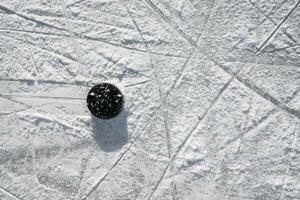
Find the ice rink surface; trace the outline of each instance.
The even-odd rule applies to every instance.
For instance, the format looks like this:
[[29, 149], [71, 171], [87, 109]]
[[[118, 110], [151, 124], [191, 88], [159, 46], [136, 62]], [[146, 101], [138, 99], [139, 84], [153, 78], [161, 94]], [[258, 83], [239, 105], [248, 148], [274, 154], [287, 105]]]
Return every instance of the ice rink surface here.
[[[224, 200], [300, 200], [300, 1], [289, 0], [121, 0], [0, 0], [0, 200]], [[125, 96], [125, 107], [121, 114], [110, 120], [102, 120], [92, 117], [86, 106], [86, 96], [91, 86], [101, 82], [108, 82], [117, 85]]]

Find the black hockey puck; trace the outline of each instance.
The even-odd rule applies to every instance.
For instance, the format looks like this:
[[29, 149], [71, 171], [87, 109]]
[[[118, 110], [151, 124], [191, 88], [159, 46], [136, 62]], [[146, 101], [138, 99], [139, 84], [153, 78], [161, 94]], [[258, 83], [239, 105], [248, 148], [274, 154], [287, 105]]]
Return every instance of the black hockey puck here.
[[89, 92], [87, 96], [87, 106], [91, 113], [98, 118], [107, 119], [111, 118], [115, 116], [121, 112], [123, 105], [123, 96], [120, 91], [117, 87], [109, 83], [101, 83], [99, 84], [94, 86]]

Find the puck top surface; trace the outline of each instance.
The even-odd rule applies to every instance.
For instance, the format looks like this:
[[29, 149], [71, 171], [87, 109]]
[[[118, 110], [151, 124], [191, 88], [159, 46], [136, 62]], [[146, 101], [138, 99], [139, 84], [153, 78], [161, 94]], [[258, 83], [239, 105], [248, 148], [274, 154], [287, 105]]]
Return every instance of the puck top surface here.
[[108, 119], [113, 117], [120, 113], [122, 109], [123, 105], [123, 96], [120, 91], [117, 87], [109, 83], [101, 83], [99, 84], [94, 86], [89, 92], [87, 98], [87, 106], [93, 115], [99, 118]]

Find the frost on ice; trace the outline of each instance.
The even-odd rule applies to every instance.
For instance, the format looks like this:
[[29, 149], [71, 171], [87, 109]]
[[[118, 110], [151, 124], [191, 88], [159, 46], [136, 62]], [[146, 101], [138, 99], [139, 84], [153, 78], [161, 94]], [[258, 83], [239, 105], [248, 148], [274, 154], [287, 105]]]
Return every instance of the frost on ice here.
[[[63, 200], [67, 199], [82, 200], [114, 199], [123, 200], [205, 199], [209, 200], [220, 199], [271, 199], [294, 200], [300, 198], [300, 137], [300, 68], [299, 41], [300, 1], [229, 0], [205, 1], [127, 0], [123, 1], [111, 0], [94, 1], [90, 0], [46, 1], [40, 0], [21, 1], [1, 0], [0, 5], [0, 194], [0, 199], [44, 200], [48, 199]], [[86, 105], [87, 95], [91, 87], [102, 82], [116, 83], [124, 95], [118, 97], [125, 98], [123, 111], [114, 118], [107, 120], [97, 119], [91, 115]]]

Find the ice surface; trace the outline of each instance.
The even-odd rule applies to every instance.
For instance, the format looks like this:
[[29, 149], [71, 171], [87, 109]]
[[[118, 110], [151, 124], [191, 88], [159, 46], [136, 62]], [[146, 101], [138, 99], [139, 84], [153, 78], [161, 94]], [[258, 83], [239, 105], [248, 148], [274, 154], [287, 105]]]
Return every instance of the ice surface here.
[[[0, 200], [192, 200], [246, 199], [275, 200], [300, 200], [300, 0], [266, 0], [203, 0], [177, 1], [161, 0], [69, 0], [65, 1], [29, 0], [0, 0]], [[119, 87], [125, 99], [124, 110], [116, 117], [109, 120], [102, 120], [92, 117], [86, 106], [86, 96], [91, 87], [100, 82], [110, 82]]]

